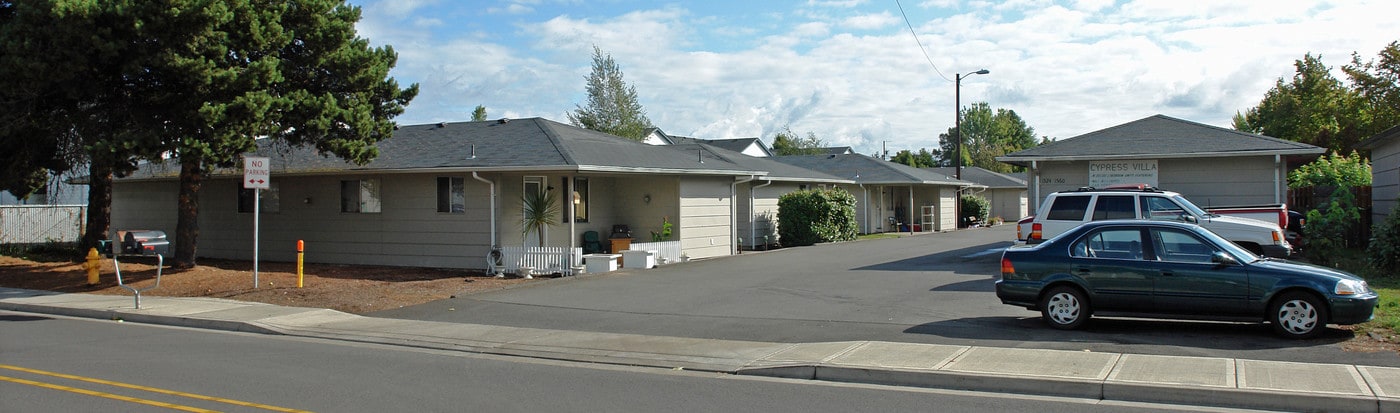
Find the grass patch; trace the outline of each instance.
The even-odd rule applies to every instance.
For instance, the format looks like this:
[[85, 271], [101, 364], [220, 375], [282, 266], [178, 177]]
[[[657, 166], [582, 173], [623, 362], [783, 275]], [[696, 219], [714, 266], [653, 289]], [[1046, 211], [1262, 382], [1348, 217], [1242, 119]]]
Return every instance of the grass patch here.
[[1395, 336], [1400, 330], [1400, 276], [1389, 274], [1384, 274], [1380, 271], [1370, 267], [1367, 263], [1367, 257], [1364, 250], [1356, 249], [1345, 249], [1335, 256], [1325, 265], [1343, 270], [1361, 276], [1365, 279], [1372, 290], [1376, 291], [1380, 298], [1373, 320], [1357, 326], [1358, 332], [1375, 332], [1384, 336]]
[[870, 234], [858, 235], [857, 240], [870, 240], [879, 239], [898, 238], [902, 237], [900, 235], [892, 233], [872, 233]]

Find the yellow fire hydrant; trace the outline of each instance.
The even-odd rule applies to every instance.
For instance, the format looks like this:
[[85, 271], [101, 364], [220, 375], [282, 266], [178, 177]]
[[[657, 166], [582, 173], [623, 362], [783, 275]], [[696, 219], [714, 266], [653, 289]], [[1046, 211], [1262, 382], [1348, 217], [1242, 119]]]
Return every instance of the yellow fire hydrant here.
[[87, 272], [87, 284], [90, 286], [99, 284], [99, 270], [101, 266], [101, 257], [96, 248], [90, 248], [90, 250], [86, 257], [85, 267]]

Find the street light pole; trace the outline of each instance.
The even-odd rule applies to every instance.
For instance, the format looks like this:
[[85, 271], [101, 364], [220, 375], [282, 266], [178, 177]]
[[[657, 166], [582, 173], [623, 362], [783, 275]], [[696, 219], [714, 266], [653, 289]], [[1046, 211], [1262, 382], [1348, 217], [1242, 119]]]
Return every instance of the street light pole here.
[[[960, 124], [961, 118], [960, 91], [961, 80], [965, 77], [961, 74], [955, 74], [955, 132], [956, 136], [954, 152], [955, 162], [955, 179], [961, 180], [962, 160], [961, 148], [963, 143]], [[960, 227], [962, 218], [960, 213], [961, 195], [961, 189], [958, 189], [955, 201], [955, 229]], [[968, 74], [968, 76], [973, 75], [984, 75], [990, 72], [986, 69], [982, 69]]]

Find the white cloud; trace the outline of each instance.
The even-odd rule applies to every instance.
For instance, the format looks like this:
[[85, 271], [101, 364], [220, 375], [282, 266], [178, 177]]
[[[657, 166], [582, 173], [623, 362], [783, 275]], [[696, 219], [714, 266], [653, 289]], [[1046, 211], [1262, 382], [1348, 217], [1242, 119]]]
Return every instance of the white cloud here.
[[[1160, 113], [1228, 128], [1230, 116], [1257, 103], [1278, 77], [1291, 77], [1293, 61], [1312, 51], [1335, 69], [1348, 61], [1353, 50], [1368, 59], [1396, 37], [1388, 13], [1378, 13], [1379, 3], [1245, 2], [1216, 3], [1136, 0], [1117, 6], [1109, 0], [987, 2], [951, 3], [933, 0], [905, 9], [940, 74], [934, 71], [909, 34], [893, 4], [853, 1], [809, 2], [805, 10], [756, 12], [754, 18], [705, 15], [678, 7], [587, 15], [566, 3], [510, 2], [532, 13], [511, 15], [508, 25], [480, 27], [444, 39], [437, 33], [475, 18], [505, 20], [459, 10], [429, 15], [433, 2], [376, 3], [368, 7], [359, 31], [377, 44], [393, 44], [401, 58], [395, 76], [424, 86], [400, 122], [411, 123], [466, 119], [474, 106], [484, 104], [492, 117], [541, 116], [561, 121], [581, 98], [594, 44], [615, 57], [654, 122], [668, 133], [705, 138], [770, 137], [786, 125], [802, 135], [812, 131], [829, 144], [855, 146], [859, 153], [872, 153], [886, 140], [891, 151], [936, 147], [937, 135], [953, 125], [955, 74], [986, 68], [992, 73], [963, 80], [962, 104], [988, 101], [992, 107], [1015, 110], [1039, 135], [1066, 138]], [[411, 20], [402, 10], [416, 10], [422, 19]]]
[[872, 30], [879, 29], [899, 24], [902, 22], [899, 18], [888, 12], [873, 14], [866, 14], [850, 17], [843, 20], [840, 24], [841, 27], [858, 30]]

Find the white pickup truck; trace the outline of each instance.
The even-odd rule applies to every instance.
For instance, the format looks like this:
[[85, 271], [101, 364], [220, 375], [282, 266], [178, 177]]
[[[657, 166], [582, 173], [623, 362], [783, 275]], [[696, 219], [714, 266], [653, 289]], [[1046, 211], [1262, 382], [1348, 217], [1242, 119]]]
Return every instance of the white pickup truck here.
[[[1223, 208], [1205, 211], [1177, 193], [1143, 186], [1090, 188], [1051, 193], [1038, 209], [1039, 213], [1018, 221], [1018, 241], [1034, 244], [1053, 237], [1088, 221], [1114, 219], [1145, 219], [1183, 221], [1196, 223], [1247, 249], [1265, 256], [1286, 258], [1293, 254], [1293, 248], [1286, 239], [1283, 230], [1288, 221], [1286, 206], [1280, 205]], [[1235, 213], [1269, 219], [1263, 220], [1227, 215]]]

